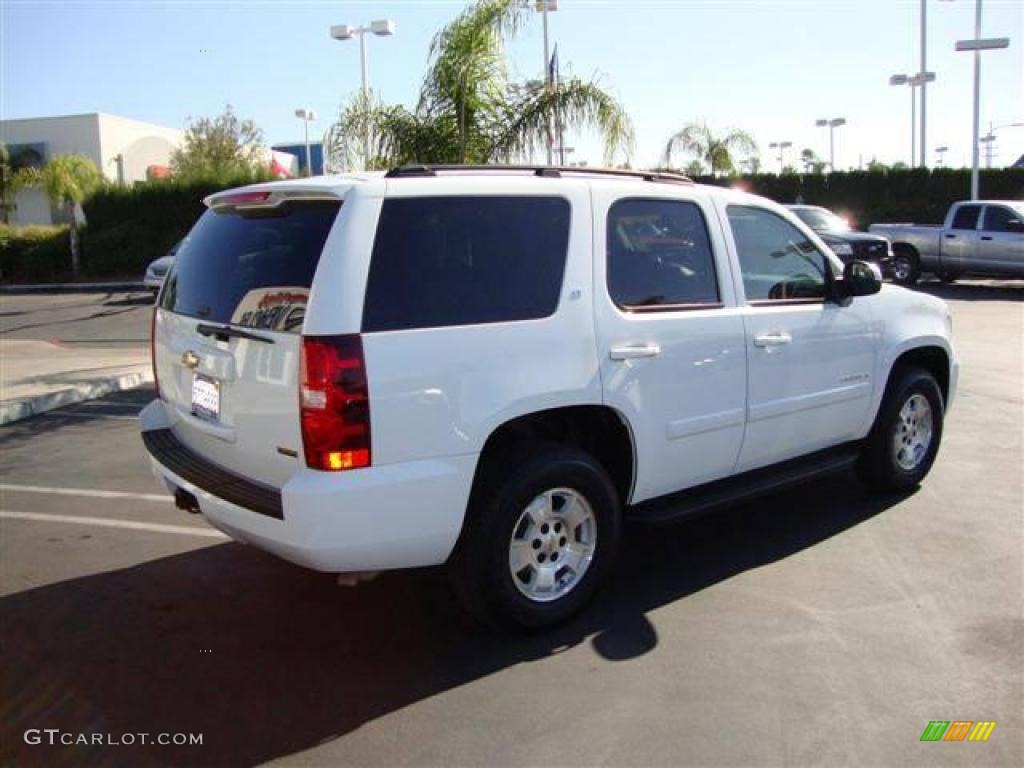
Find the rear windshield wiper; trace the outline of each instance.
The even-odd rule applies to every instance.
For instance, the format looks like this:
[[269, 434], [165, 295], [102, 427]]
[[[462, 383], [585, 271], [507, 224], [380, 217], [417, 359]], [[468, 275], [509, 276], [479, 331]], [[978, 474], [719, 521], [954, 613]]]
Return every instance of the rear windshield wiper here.
[[196, 326], [197, 333], [206, 336], [212, 336], [221, 341], [226, 341], [231, 337], [241, 338], [273, 344], [275, 339], [265, 336], [254, 334], [244, 330], [236, 329], [226, 325], [222, 326], [201, 323]]

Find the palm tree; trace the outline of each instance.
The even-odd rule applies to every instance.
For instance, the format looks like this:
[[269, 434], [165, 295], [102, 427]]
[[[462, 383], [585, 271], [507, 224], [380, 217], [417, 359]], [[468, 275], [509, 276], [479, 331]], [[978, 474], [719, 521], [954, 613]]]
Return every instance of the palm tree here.
[[0, 142], [0, 222], [7, 225], [10, 220], [10, 215], [16, 208], [16, 195], [22, 188], [33, 185], [38, 177], [38, 172], [34, 167], [25, 164], [24, 154], [12, 157], [6, 144]]
[[804, 148], [801, 153], [801, 163], [803, 164], [805, 173], [821, 175], [827, 165], [827, 163], [819, 158], [813, 150], [809, 148]]
[[94, 191], [101, 185], [102, 177], [96, 166], [88, 157], [78, 154], [55, 155], [39, 170], [34, 169], [24, 177], [24, 186], [41, 186], [45, 191], [51, 203], [64, 211], [69, 223], [72, 272], [77, 278], [80, 271], [80, 260], [78, 230], [79, 221], [78, 206]]
[[663, 160], [664, 165], [671, 166], [671, 159], [673, 151], [680, 150], [695, 157], [710, 168], [713, 175], [733, 172], [735, 168], [733, 152], [752, 154], [757, 152], [756, 142], [748, 132], [732, 128], [723, 136], [715, 136], [705, 122], [693, 122], [671, 136], [666, 145]]
[[[479, 0], [434, 36], [430, 51], [430, 59], [416, 108], [412, 111], [400, 106], [389, 106], [359, 94], [343, 107], [338, 120], [328, 131], [324, 141], [333, 165], [379, 168], [406, 163], [490, 163], [528, 156], [547, 143], [557, 125], [568, 129], [595, 128], [604, 139], [606, 163], [620, 152], [628, 156], [633, 144], [633, 128], [622, 106], [596, 84], [573, 77], [556, 84], [526, 85], [509, 83], [504, 46], [528, 20], [532, 10], [519, 0]], [[370, 157], [364, 157], [363, 140], [369, 135]]]

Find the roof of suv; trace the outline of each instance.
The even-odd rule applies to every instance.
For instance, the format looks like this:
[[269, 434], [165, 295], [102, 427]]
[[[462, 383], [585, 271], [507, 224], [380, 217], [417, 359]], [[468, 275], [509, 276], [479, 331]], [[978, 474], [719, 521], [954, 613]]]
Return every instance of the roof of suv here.
[[741, 190], [711, 185], [697, 184], [687, 177], [679, 174], [649, 171], [579, 167], [504, 165], [480, 166], [404, 166], [387, 171], [351, 172], [305, 178], [264, 182], [218, 192], [206, 198], [205, 203], [211, 207], [232, 194], [267, 191], [285, 196], [316, 196], [320, 193], [341, 199], [354, 186], [387, 184], [398, 189], [407, 182], [420, 193], [436, 179], [439, 191], [451, 188], [450, 182], [459, 178], [475, 180], [477, 189], [484, 180], [493, 183], [506, 182], [521, 189], [525, 185], [610, 183], [636, 188], [650, 184], [687, 187], [700, 190], [738, 202], [744, 199], [763, 199]]

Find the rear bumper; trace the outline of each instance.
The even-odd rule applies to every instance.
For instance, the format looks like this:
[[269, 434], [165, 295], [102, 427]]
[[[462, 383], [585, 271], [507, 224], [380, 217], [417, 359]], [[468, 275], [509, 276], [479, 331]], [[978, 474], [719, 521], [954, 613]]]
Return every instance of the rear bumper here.
[[[273, 490], [207, 463], [205, 474], [167, 453], [169, 429], [163, 403], [156, 399], [141, 412], [140, 419], [154, 475], [172, 492], [179, 487], [194, 495], [206, 520], [233, 538], [258, 547], [297, 564], [320, 571], [343, 572], [405, 568], [438, 564], [448, 559], [461, 529], [477, 459], [472, 455], [409, 462], [336, 473], [316, 471], [300, 466], [279, 491], [280, 517], [275, 517], [238, 492], [239, 488]], [[164, 451], [150, 448], [162, 440]], [[203, 462], [195, 453], [188, 460]]]

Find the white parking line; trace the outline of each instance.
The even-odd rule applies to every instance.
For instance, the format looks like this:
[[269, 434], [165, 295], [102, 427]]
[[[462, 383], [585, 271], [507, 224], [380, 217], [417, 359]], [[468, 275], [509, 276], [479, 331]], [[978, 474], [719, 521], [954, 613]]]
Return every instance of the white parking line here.
[[0, 510], [0, 519], [9, 519], [59, 523], [65, 523], [136, 530], [211, 538], [224, 539], [229, 538], [219, 531], [209, 528], [167, 525], [126, 520], [79, 516], [60, 515]]
[[6, 491], [17, 492], [50, 494], [99, 498], [119, 498], [168, 503], [173, 501], [173, 497], [168, 494], [148, 494], [117, 491], [109, 491], [73, 488], [66, 488], [26, 485], [6, 484], [0, 484], [0, 492]]

